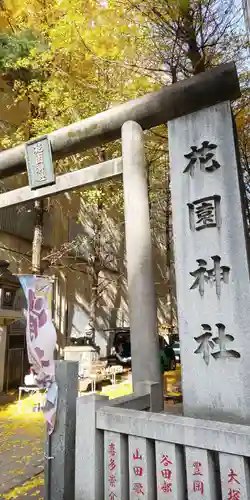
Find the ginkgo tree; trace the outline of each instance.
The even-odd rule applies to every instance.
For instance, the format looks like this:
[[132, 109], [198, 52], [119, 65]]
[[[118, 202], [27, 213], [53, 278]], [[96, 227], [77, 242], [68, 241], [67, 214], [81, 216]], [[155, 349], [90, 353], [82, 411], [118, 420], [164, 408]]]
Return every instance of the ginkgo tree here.
[[[239, 10], [234, 0], [153, 0], [105, 0], [5, 0], [1, 5], [0, 27], [3, 34], [4, 44], [0, 44], [0, 70], [12, 87], [16, 100], [28, 99], [29, 105], [29, 116], [17, 129], [1, 138], [1, 146], [6, 148], [79, 120], [122, 102], [203, 71], [221, 62], [236, 58], [240, 74], [246, 70], [246, 38], [242, 29]], [[147, 135], [148, 177], [151, 203], [151, 217], [155, 246], [165, 250], [166, 256], [165, 270], [162, 274], [162, 281], [171, 293], [174, 285], [169, 283], [171, 271], [173, 265], [171, 235], [171, 216], [168, 166], [165, 159], [167, 152], [167, 128], [163, 126]], [[91, 205], [96, 211], [97, 227], [104, 228], [100, 222], [113, 207], [122, 206], [122, 190], [120, 184], [109, 184], [80, 193], [83, 202]], [[100, 152], [92, 151], [62, 160], [56, 164], [57, 172], [67, 171], [96, 162]], [[41, 247], [42, 216], [44, 207], [38, 204], [37, 213], [40, 230], [37, 248]], [[121, 151], [117, 143], [107, 147], [104, 154], [109, 158]], [[245, 126], [246, 105], [239, 116], [242, 131]], [[98, 245], [92, 245], [99, 254]], [[91, 256], [91, 262], [99, 261]], [[97, 241], [101, 241], [98, 232]]]
[[[27, 99], [29, 104], [29, 116], [11, 135], [7, 133], [1, 140], [2, 147], [6, 148], [53, 130], [98, 112], [111, 106], [155, 88], [155, 82], [126, 66], [126, 60], [134, 59], [139, 49], [136, 32], [141, 30], [134, 25], [127, 26], [122, 16], [123, 12], [103, 5], [99, 2], [57, 1], [40, 2], [36, 0], [25, 2], [15, 0], [10, 2], [6, 1], [2, 12], [5, 19], [5, 37], [9, 40], [3, 59], [2, 72], [12, 86], [16, 100]], [[90, 310], [92, 328], [95, 321], [95, 314], [100, 266], [100, 234], [103, 230], [103, 220], [109, 210], [116, 206], [122, 205], [122, 193], [121, 184], [116, 184], [115, 190], [112, 183], [80, 194], [84, 203], [90, 203], [96, 212], [95, 239], [92, 245], [93, 255], [89, 255], [89, 276], [93, 283]], [[43, 227], [44, 204], [40, 202], [35, 203], [36, 220], [33, 244], [33, 272], [39, 273], [40, 269]], [[67, 171], [96, 161], [96, 151], [57, 162], [57, 172]], [[119, 146], [112, 146], [111, 150], [105, 152], [107, 157], [118, 152]], [[114, 60], [115, 64], [107, 64], [107, 54]], [[132, 43], [127, 43], [131, 37]], [[61, 255], [60, 248], [57, 255]]]

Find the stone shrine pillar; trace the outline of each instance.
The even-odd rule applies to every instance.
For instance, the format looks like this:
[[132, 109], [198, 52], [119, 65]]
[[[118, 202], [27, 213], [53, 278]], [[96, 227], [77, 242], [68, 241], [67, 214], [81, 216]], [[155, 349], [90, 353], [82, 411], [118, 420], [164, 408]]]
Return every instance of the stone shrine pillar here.
[[135, 391], [140, 388], [140, 384], [148, 381], [158, 384], [159, 393], [158, 398], [158, 411], [163, 410], [163, 397], [160, 368], [159, 341], [157, 331], [157, 311], [154, 278], [148, 197], [143, 131], [138, 123], [130, 121], [125, 123], [122, 128], [123, 179], [126, 246], [128, 285], [128, 295], [131, 338], [132, 372], [133, 386]]
[[5, 326], [0, 326], [0, 393], [3, 392], [4, 382], [5, 360], [6, 352], [7, 327]]
[[249, 271], [238, 175], [238, 171], [231, 110], [229, 101], [214, 106], [169, 122], [169, 138], [175, 258], [180, 341], [181, 347], [183, 397], [185, 416], [217, 420], [250, 425], [250, 294]]

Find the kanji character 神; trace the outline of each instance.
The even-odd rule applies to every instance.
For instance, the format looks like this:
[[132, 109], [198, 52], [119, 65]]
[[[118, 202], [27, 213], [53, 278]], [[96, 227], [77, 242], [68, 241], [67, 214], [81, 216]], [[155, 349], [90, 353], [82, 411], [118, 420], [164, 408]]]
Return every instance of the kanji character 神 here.
[[201, 462], [197, 461], [193, 462], [193, 475], [203, 475], [202, 472], [202, 466]]
[[144, 497], [144, 494], [143, 485], [140, 483], [134, 483], [133, 486], [133, 492], [138, 495], [143, 495]]
[[215, 284], [217, 297], [220, 297], [221, 293], [221, 282], [228, 284], [229, 282], [229, 276], [230, 268], [227, 266], [221, 266], [220, 264], [221, 258], [218, 256], [212, 256], [211, 258], [214, 263], [213, 267], [207, 270], [207, 262], [203, 259], [196, 259], [199, 267], [194, 271], [189, 274], [195, 278], [193, 283], [190, 288], [190, 290], [198, 289], [201, 296], [205, 295], [204, 294], [205, 288], [205, 283]]
[[204, 493], [204, 483], [205, 482], [196, 480], [194, 481], [193, 482], [193, 491], [196, 492], [200, 492], [203, 497]]
[[172, 483], [167, 483], [165, 480], [164, 482], [161, 486], [161, 488], [160, 488], [163, 493], [172, 493]]
[[213, 172], [219, 168], [220, 168], [220, 164], [214, 158], [215, 154], [211, 152], [216, 149], [217, 145], [208, 143], [210, 141], [203, 141], [201, 147], [199, 148], [196, 146], [191, 146], [191, 152], [183, 156], [190, 161], [183, 171], [184, 173], [189, 172], [191, 176], [193, 176], [197, 162], [199, 163], [201, 171]]
[[240, 500], [240, 490], [231, 489], [231, 487], [228, 492], [228, 500]]
[[234, 482], [238, 484], [240, 484], [240, 483], [237, 478], [238, 476], [238, 474], [232, 469], [230, 469], [228, 473], [228, 483], [232, 483]]
[[159, 462], [165, 466], [163, 467], [169, 467], [167, 466], [172, 465], [172, 461], [169, 459], [168, 455], [162, 455], [161, 462]]

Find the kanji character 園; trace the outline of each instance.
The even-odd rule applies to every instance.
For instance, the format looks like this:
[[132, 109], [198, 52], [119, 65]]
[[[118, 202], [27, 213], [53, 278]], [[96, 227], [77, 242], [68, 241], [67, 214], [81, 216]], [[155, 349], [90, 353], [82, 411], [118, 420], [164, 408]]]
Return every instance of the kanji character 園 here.
[[192, 203], [188, 203], [189, 211], [190, 226], [191, 230], [199, 231], [208, 228], [215, 227], [217, 226], [219, 228], [221, 224], [220, 207], [220, 196], [216, 195], [196, 200]]
[[193, 491], [195, 492], [199, 492], [203, 497], [204, 493], [204, 482], [200, 480], [196, 480], [194, 481], [193, 482]]

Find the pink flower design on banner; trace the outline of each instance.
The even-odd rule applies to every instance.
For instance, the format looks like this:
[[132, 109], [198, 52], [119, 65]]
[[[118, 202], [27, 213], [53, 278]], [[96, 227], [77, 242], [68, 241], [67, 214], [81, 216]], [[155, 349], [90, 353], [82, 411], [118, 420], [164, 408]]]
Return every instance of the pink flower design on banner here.
[[36, 347], [35, 350], [37, 354], [39, 359], [40, 359], [42, 367], [47, 367], [51, 364], [50, 363], [47, 359], [47, 361], [42, 360], [42, 359], [44, 355], [44, 351], [38, 347]]
[[28, 292], [29, 314], [29, 321], [30, 337], [32, 342], [34, 337], [37, 338], [38, 334], [39, 328], [41, 328], [46, 324], [47, 320], [47, 316], [44, 307], [44, 301], [42, 297], [37, 297], [32, 289], [29, 289]]

